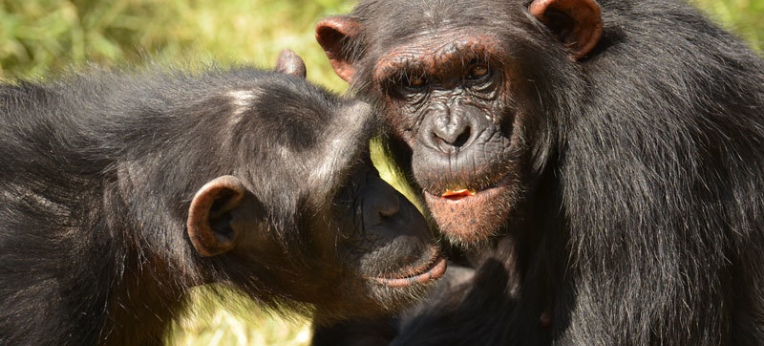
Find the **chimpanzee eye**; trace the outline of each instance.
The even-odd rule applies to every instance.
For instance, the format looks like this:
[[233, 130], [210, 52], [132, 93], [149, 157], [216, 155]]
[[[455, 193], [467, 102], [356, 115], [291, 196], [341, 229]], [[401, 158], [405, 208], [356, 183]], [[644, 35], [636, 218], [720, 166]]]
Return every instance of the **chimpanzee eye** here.
[[468, 81], [475, 81], [480, 80], [486, 77], [490, 74], [490, 68], [485, 64], [481, 64], [480, 63], [471, 65], [465, 77]]
[[421, 87], [425, 85], [426, 83], [426, 81], [424, 77], [414, 77], [409, 80], [409, 86], [414, 87]]
[[417, 91], [422, 89], [427, 86], [428, 82], [425, 76], [421, 75], [411, 75], [413, 76], [408, 76], [403, 79], [403, 87], [411, 91]]

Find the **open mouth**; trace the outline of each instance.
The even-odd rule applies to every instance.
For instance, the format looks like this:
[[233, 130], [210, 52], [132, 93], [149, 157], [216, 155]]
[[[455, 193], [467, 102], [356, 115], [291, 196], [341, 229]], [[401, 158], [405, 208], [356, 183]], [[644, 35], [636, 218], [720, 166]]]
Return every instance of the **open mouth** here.
[[465, 189], [451, 190], [447, 189], [441, 196], [443, 198], [455, 200], [475, 195], [477, 193], [473, 190]]
[[428, 191], [425, 191], [426, 197], [429, 200], [446, 199], [444, 200], [457, 201], [466, 198], [479, 196], [482, 197], [493, 194], [507, 185], [509, 181], [509, 176], [507, 176], [492, 185], [479, 190], [467, 188], [447, 189], [443, 192], [439, 194], [432, 193]]
[[370, 277], [369, 279], [375, 282], [389, 287], [398, 288], [404, 287], [416, 284], [423, 284], [437, 279], [443, 276], [447, 267], [447, 261], [436, 249], [431, 259], [420, 267], [412, 268], [407, 275], [398, 277]]

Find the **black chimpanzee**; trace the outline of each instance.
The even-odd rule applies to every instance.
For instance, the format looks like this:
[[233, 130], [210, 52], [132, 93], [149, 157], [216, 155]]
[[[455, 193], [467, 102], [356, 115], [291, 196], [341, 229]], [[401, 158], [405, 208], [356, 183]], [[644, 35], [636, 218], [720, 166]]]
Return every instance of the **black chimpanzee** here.
[[326, 318], [375, 314], [400, 308], [422, 294], [425, 284], [442, 275], [446, 266], [421, 214], [395, 190], [381, 180], [371, 164], [367, 143], [376, 126], [371, 108], [359, 101], [343, 100], [305, 82], [303, 61], [293, 54], [282, 55], [277, 69], [297, 76], [245, 68], [209, 69], [192, 73], [157, 68], [140, 71], [98, 71], [44, 84], [22, 82], [0, 86], [0, 298], [0, 345], [32, 345], [159, 344], [170, 321], [185, 302], [184, 295], [190, 287], [214, 282], [228, 284], [268, 307], [308, 312], [314, 303]]
[[[351, 15], [325, 19], [317, 25], [317, 38], [337, 71], [359, 94], [383, 106], [392, 134], [386, 139], [394, 160], [421, 195], [440, 230], [452, 243], [467, 248], [461, 261], [477, 268], [471, 282], [447, 288], [399, 324], [395, 344], [440, 345], [764, 345], [764, 62], [741, 41], [713, 24], [688, 5], [674, 0], [362, 0]], [[317, 331], [316, 344], [342, 334], [345, 326]]]

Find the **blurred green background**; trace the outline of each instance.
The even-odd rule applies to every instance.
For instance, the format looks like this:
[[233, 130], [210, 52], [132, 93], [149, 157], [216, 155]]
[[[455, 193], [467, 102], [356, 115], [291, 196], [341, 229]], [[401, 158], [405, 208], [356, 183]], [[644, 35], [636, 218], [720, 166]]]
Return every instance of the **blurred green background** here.
[[[286, 48], [296, 51], [306, 62], [309, 80], [341, 93], [346, 86], [332, 71], [320, 48], [314, 41], [313, 28], [319, 18], [329, 15], [348, 12], [356, 1], [336, 0], [132, 0], [0, 0], [0, 79], [43, 78], [60, 70], [89, 63], [106, 64], [139, 64], [149, 58], [166, 62], [177, 61], [214, 61], [219, 64], [250, 63], [265, 67], [273, 66], [279, 51]], [[173, 345], [306, 345], [310, 337], [309, 321], [299, 316], [275, 316], [259, 310], [254, 304], [235, 296], [211, 300], [202, 288], [193, 293], [194, 304], [190, 312], [180, 318], [168, 342]], [[759, 51], [764, 50], [764, 0], [692, 0], [718, 22], [746, 39]]]

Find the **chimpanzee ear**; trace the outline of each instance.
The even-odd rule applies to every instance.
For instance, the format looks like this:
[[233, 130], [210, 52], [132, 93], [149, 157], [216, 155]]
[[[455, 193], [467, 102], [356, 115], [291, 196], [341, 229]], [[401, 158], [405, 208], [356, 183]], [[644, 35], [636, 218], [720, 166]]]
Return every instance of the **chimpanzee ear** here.
[[198, 190], [192, 201], [187, 222], [187, 231], [192, 244], [202, 256], [214, 256], [227, 252], [235, 247], [238, 236], [244, 231], [239, 223], [233, 221], [232, 213], [239, 209], [247, 191], [245, 187], [239, 179], [233, 176], [221, 176], [210, 181]]
[[303, 78], [306, 78], [306, 67], [304, 62], [302, 58], [294, 52], [290, 50], [282, 50], [279, 55], [275, 69], [276, 72], [278, 72]]
[[351, 53], [346, 47], [349, 42], [357, 37], [361, 33], [362, 27], [361, 23], [352, 17], [344, 16], [324, 18], [317, 24], [316, 31], [316, 38], [318, 42], [324, 50], [329, 60], [337, 75], [347, 82], [351, 82], [355, 74], [356, 70], [353, 64]]
[[597, 44], [602, 33], [602, 22], [600, 8], [595, 0], [534, 0], [529, 7], [530, 13], [547, 26], [559, 36], [562, 42], [569, 46], [572, 50], [572, 58], [580, 59], [587, 55]]

